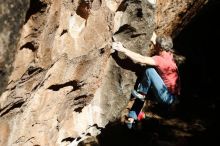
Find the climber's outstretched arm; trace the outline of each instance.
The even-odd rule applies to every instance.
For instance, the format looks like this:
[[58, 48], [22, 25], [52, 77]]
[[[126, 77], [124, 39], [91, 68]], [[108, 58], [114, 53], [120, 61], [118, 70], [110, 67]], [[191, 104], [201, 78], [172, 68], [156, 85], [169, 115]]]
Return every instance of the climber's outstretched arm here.
[[116, 51], [122, 52], [134, 61], [138, 63], [152, 66], [155, 66], [156, 64], [152, 57], [144, 56], [129, 50], [123, 47], [124, 46], [120, 43], [122, 42], [113, 42], [112, 47], [114, 50], [118, 50]]

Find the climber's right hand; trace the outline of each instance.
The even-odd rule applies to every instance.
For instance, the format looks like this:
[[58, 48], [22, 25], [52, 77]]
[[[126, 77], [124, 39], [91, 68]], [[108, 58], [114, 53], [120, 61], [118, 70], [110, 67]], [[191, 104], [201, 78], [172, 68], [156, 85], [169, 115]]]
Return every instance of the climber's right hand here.
[[124, 52], [126, 50], [123, 46], [121, 42], [113, 42], [112, 45], [112, 49], [116, 50], [120, 52]]

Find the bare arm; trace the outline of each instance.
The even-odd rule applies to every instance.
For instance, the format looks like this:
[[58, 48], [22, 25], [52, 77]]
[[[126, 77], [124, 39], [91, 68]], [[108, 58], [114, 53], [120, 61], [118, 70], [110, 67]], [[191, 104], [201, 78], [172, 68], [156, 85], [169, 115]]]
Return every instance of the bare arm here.
[[144, 56], [129, 50], [123, 47], [121, 43], [119, 42], [113, 42], [113, 46], [112, 44], [113, 49], [118, 51], [122, 52], [134, 61], [138, 63], [143, 64], [154, 66], [156, 65], [155, 61], [151, 58], [153, 57]]
[[151, 38], [151, 42], [155, 45], [156, 44], [156, 40], [157, 36], [155, 32], [154, 31]]

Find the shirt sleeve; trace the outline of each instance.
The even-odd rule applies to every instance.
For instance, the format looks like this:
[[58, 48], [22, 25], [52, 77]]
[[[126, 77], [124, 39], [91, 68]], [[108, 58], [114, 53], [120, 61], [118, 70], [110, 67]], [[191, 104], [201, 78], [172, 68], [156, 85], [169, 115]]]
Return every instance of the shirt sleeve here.
[[158, 55], [152, 57], [155, 62], [156, 66], [158, 67], [162, 65], [163, 63], [163, 58], [160, 56], [156, 56]]

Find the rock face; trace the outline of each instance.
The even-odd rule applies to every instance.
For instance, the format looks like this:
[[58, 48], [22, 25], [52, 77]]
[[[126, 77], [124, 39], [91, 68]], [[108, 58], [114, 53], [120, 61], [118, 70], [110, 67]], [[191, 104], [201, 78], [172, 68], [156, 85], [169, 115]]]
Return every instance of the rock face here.
[[179, 33], [183, 28], [197, 13], [208, 1], [209, 0], [183, 0], [185, 1], [177, 0], [157, 0], [157, 5], [156, 20], [157, 30], [157, 34], [166, 34], [170, 35], [174, 37], [178, 35]]
[[[22, 28], [13, 65], [13, 70], [8, 80], [7, 88], [0, 97], [0, 145], [8, 146], [17, 145], [49, 145], [54, 146], [59, 145], [74, 145], [88, 137], [99, 135], [101, 129], [109, 122], [120, 118], [122, 112], [127, 105], [131, 90], [134, 86], [138, 75], [141, 71], [141, 67], [138, 67], [122, 54], [115, 53], [111, 54], [111, 44], [113, 40], [123, 42], [124, 46], [134, 51], [145, 54], [149, 45], [151, 36], [154, 30], [160, 33], [164, 32], [170, 34], [178, 30], [179, 24], [187, 22], [192, 17], [191, 13], [201, 7], [205, 2], [204, 0], [173, 1], [151, 0], [134, 1], [134, 0], [64, 0], [36, 0], [30, 2], [30, 7], [26, 15], [25, 23]], [[186, 21], [186, 16], [191, 16]], [[181, 17], [175, 18], [181, 14]], [[6, 32], [2, 31], [1, 35]], [[170, 14], [165, 15], [165, 12]]]
[[8, 0], [5, 2], [4, 0], [0, 0], [0, 94], [2, 93], [7, 85], [8, 76], [10, 75], [12, 69], [12, 65], [14, 58], [16, 50], [16, 46], [19, 39], [18, 39], [20, 34], [19, 31], [25, 19], [25, 15], [28, 9], [29, 5], [29, 1], [27, 0], [17, 0], [16, 2], [12, 0]]

